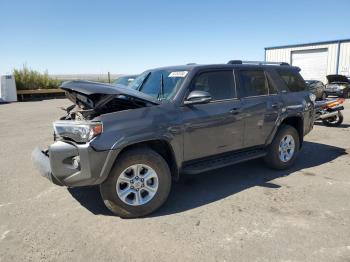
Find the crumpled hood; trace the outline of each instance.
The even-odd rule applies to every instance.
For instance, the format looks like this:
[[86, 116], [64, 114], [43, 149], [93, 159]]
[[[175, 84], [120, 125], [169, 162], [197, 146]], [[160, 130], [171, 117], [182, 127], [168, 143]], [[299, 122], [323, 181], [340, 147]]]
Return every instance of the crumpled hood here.
[[78, 99], [82, 102], [87, 106], [91, 108], [95, 108], [103, 105], [112, 99], [119, 96], [129, 98], [131, 98], [154, 104], [160, 104], [160, 101], [148, 95], [133, 89], [127, 87], [122, 85], [114, 85], [95, 82], [87, 81], [75, 80], [77, 81], [71, 81], [63, 82], [60, 88], [67, 92], [67, 97], [74, 102]]
[[328, 75], [327, 77], [328, 83], [340, 82], [345, 83], [349, 83], [349, 81], [347, 77], [342, 75]]

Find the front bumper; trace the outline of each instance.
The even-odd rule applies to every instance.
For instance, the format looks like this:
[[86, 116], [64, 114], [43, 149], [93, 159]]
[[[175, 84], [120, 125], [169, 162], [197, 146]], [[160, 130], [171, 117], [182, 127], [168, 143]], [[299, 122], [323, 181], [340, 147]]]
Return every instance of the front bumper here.
[[48, 156], [46, 152], [42, 151], [41, 151], [38, 147], [34, 149], [32, 153], [32, 161], [34, 165], [38, 170], [40, 174], [44, 177], [48, 179], [55, 184], [59, 185], [63, 185], [52, 176], [50, 161]]
[[93, 185], [102, 183], [107, 176], [114, 162], [115, 156], [118, 153], [114, 150], [104, 151], [96, 151], [91, 147], [89, 143], [85, 144], [77, 144], [60, 141], [51, 144], [46, 152], [42, 151], [38, 148], [34, 149], [32, 153], [32, 161], [42, 176], [46, 177], [55, 184], [69, 187]]

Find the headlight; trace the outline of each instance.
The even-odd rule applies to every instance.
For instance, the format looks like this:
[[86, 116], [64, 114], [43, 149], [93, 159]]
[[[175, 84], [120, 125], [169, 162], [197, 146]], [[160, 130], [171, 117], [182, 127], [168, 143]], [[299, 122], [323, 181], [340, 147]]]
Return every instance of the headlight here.
[[310, 99], [314, 104], [316, 100], [316, 95], [315, 95], [312, 93], [310, 93], [309, 96]]
[[101, 122], [83, 121], [72, 121], [66, 120], [68, 121], [57, 121], [53, 123], [54, 130], [56, 135], [61, 137], [63, 138], [67, 138], [79, 143], [80, 142], [87, 142], [91, 140], [93, 138], [102, 133], [103, 129], [103, 126]]
[[345, 89], [346, 87], [346, 85], [340, 85], [338, 88], [341, 90]]

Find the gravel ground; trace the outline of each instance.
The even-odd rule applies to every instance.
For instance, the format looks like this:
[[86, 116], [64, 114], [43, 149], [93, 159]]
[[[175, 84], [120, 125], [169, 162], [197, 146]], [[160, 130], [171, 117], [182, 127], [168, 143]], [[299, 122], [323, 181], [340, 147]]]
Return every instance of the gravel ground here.
[[341, 128], [332, 128], [316, 125], [313, 131], [308, 135], [303, 149], [294, 168], [287, 171], [273, 171], [265, 167], [260, 159], [199, 175], [188, 177], [173, 186], [171, 194], [166, 204], [152, 216], [141, 219], [124, 220], [114, 216], [104, 207], [97, 189], [92, 187], [70, 189], [56, 186], [38, 175], [30, 160], [31, 150], [37, 145], [45, 146], [51, 142], [52, 136], [51, 122], [63, 114], [58, 107], [69, 105], [66, 99], [58, 99], [0, 105], [0, 261], [100, 261], [104, 260], [123, 261], [319, 261], [350, 261], [350, 105], [350, 100], [345, 105], [345, 122]]

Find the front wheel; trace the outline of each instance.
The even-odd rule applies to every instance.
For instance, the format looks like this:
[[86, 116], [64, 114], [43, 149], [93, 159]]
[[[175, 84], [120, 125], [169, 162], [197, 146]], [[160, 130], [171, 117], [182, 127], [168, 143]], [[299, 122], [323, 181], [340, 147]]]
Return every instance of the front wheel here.
[[147, 148], [140, 148], [127, 151], [118, 158], [108, 177], [100, 186], [100, 190], [102, 198], [106, 206], [115, 214], [123, 218], [132, 218], [144, 216], [153, 212], [161, 206], [166, 200], [169, 194], [171, 186], [171, 176], [169, 168], [165, 160], [159, 154], [152, 150]]
[[268, 149], [268, 152], [264, 159], [265, 163], [270, 167], [276, 169], [286, 169], [293, 165], [298, 154], [300, 145], [300, 141], [299, 136], [297, 130], [293, 127], [289, 125], [282, 125], [276, 135], [274, 139]]
[[334, 127], [340, 126], [343, 122], [343, 115], [340, 110], [339, 112], [338, 110], [338, 114], [335, 116], [325, 119], [322, 120], [322, 121], [325, 126]]

